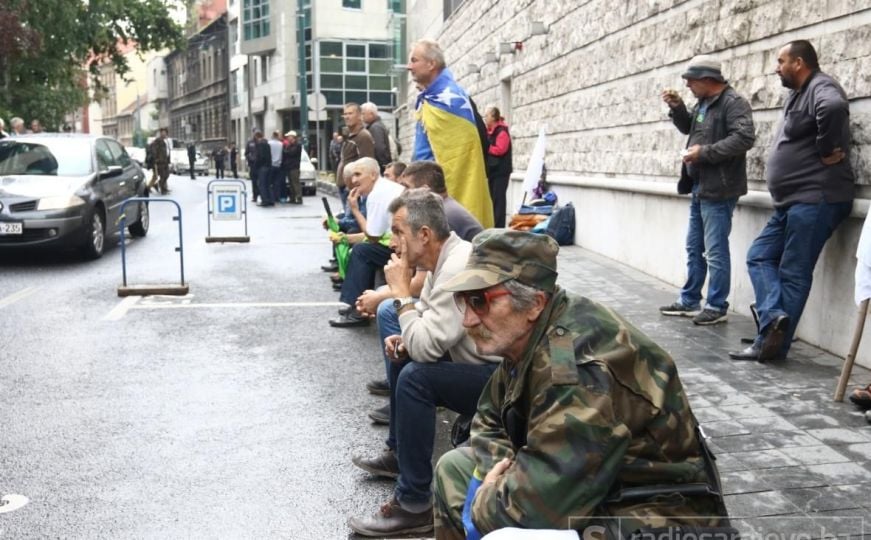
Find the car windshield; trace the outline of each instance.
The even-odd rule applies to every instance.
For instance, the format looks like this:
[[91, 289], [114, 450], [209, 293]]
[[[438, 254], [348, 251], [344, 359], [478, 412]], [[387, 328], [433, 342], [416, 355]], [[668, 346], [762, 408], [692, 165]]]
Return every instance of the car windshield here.
[[32, 141], [16, 141], [8, 138], [0, 141], [0, 175], [76, 176], [85, 176], [92, 172], [91, 154], [87, 140], [78, 140], [64, 139]]

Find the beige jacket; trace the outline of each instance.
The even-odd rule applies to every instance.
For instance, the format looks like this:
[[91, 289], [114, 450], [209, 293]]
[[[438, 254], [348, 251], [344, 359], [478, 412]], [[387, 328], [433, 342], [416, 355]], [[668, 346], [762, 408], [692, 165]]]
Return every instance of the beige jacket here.
[[473, 341], [466, 333], [462, 325], [463, 315], [454, 303], [453, 293], [442, 290], [442, 286], [464, 268], [471, 252], [471, 243], [461, 239], [452, 231], [450, 236], [443, 246], [434, 271], [428, 273], [419, 300], [415, 306], [416, 310], [407, 310], [399, 316], [402, 338], [410, 358], [418, 362], [437, 362], [446, 352], [451, 354], [452, 362], [470, 364], [497, 363], [501, 361], [501, 357], [478, 355]]

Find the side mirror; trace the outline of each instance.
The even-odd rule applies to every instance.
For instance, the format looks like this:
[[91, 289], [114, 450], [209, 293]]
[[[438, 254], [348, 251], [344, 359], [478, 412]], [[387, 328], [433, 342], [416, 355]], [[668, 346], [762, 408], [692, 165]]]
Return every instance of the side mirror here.
[[99, 175], [100, 179], [104, 179], [111, 178], [119, 176], [123, 173], [123, 167], [115, 165], [111, 165], [105, 171], [101, 171]]

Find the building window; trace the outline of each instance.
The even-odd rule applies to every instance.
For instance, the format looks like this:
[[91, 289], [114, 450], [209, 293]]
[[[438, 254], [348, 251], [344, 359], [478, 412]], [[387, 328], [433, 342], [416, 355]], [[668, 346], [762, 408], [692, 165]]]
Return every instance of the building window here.
[[244, 0], [242, 17], [243, 19], [243, 40], [256, 40], [270, 35], [270, 27], [269, 0]]
[[392, 52], [388, 43], [382, 42], [356, 42], [322, 41], [319, 45], [319, 89], [327, 98], [328, 106], [341, 106], [344, 102], [354, 101], [359, 103], [371, 101], [387, 109], [396, 105], [392, 89], [395, 85], [391, 74], [392, 60]]
[[355, 9], [361, 9], [361, 0], [342, 0], [342, 4], [344, 8]]
[[264, 83], [268, 81], [268, 71], [269, 57], [264, 55], [260, 57], [261, 73], [261, 82]]

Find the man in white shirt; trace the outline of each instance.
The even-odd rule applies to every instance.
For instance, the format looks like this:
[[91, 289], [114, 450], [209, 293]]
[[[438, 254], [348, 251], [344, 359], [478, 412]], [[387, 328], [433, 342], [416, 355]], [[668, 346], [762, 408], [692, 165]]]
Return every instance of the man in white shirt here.
[[[365, 157], [353, 162], [352, 189], [348, 197], [348, 206], [366, 236], [366, 241], [355, 245], [351, 253], [339, 300], [352, 307], [346, 310], [341, 310], [339, 317], [329, 321], [331, 326], [338, 327], [365, 326], [369, 324], [369, 318], [360, 314], [354, 306], [358, 298], [365, 290], [373, 288], [376, 271], [386, 265], [392, 252], [389, 247], [390, 215], [388, 209], [390, 203], [405, 190], [401, 185], [381, 177], [379, 164], [374, 158]], [[366, 198], [366, 216], [360, 210], [358, 201], [361, 196]]]
[[281, 168], [283, 145], [280, 131], [276, 130], [272, 133], [272, 138], [268, 141], [271, 157], [271, 165], [268, 184], [270, 187], [272, 195], [271, 200], [278, 201], [280, 193], [279, 184], [284, 180]]

